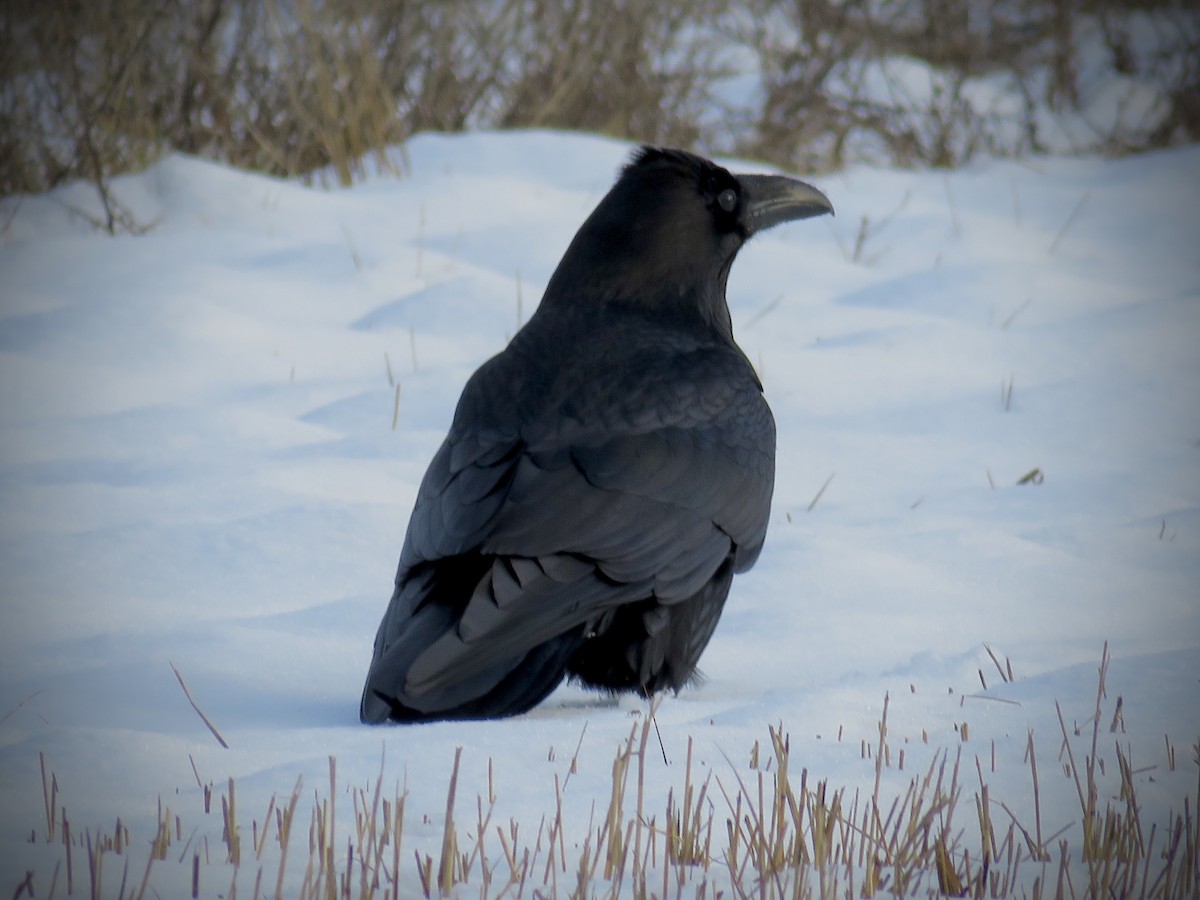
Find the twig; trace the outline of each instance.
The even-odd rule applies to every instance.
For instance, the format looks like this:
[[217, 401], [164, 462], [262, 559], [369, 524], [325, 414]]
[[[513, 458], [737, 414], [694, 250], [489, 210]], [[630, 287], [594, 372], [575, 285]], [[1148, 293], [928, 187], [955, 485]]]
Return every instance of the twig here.
[[0, 239], [6, 239], [13, 223], [20, 209], [25, 195], [18, 195], [13, 202], [9, 203], [9, 210], [5, 216], [2, 224], [0, 224]]
[[812, 500], [805, 511], [811, 512], [815, 507], [821, 498], [834, 477], [835, 473], [831, 473]]
[[229, 745], [209, 718], [198, 706], [192, 696], [179, 670], [171, 663], [169, 663], [189, 703], [222, 747], [228, 749]]
[[1012, 681], [1011, 670], [1011, 665], [1006, 669], [1000, 662], [991, 647], [985, 643], [984, 646], [986, 651], [996, 667], [1003, 681], [1007, 683]]
[[666, 753], [656, 715], [658, 703], [658, 695], [651, 702], [649, 711], [650, 719], [654, 726], [660, 748], [661, 754], [665, 765], [669, 766], [670, 764]]
[[0, 726], [27, 703], [41, 694], [44, 690], [44, 688], [35, 691], [21, 700], [0, 719]]
[[1017, 318], [1032, 302], [1032, 296], [1030, 296], [1015, 309], [1001, 324], [1001, 329], [1007, 329]]
[[447, 796], [441, 856], [438, 868], [437, 884], [444, 895], [449, 892], [457, 881], [455, 863], [458, 851], [456, 830], [454, 820], [454, 809], [462, 747], [456, 746], [452, 772]]
[[356, 269], [361, 271], [362, 267], [362, 261], [357, 251], [351, 234], [348, 228], [342, 223], [341, 229], [348, 247], [352, 261]]
[[1085, 207], [1091, 195], [1091, 190], [1087, 190], [1074, 207], [1052, 242], [1048, 250], [1048, 254], [1053, 254], [1061, 242], [1070, 227]]
[[943, 178], [944, 189], [947, 197], [948, 206], [955, 236], [960, 236], [962, 232], [961, 224], [958, 216], [956, 200], [949, 175], [944, 173]]

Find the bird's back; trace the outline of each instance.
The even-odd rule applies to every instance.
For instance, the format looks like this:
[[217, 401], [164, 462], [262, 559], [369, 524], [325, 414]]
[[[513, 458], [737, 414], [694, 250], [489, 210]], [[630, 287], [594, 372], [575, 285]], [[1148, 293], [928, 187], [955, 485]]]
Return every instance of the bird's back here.
[[449, 434], [423, 481], [406, 538], [392, 602], [380, 628], [362, 711], [366, 719], [479, 717], [517, 713], [537, 703], [568, 673], [595, 687], [651, 692], [688, 681], [718, 619], [733, 573], [751, 566], [763, 542], [773, 480], [774, 424], [754, 372], [737, 346], [705, 328], [686, 328], [617, 309], [596, 317], [576, 310], [547, 309], [536, 314], [505, 351], [485, 364], [466, 385]]

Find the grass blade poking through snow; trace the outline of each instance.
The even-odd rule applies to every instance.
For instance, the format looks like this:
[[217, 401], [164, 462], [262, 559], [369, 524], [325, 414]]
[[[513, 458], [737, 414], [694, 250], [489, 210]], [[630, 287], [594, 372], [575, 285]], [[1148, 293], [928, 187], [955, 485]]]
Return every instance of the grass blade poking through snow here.
[[202, 711], [193, 698], [179, 670], [172, 664], [170, 664], [173, 671], [189, 703], [200, 718], [223, 748], [228, 749], [229, 745], [207, 715]]

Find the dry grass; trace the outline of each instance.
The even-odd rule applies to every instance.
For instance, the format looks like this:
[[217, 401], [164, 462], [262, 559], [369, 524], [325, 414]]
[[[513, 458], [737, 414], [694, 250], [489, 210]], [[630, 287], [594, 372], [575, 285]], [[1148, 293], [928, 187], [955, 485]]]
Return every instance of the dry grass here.
[[[816, 0], [782, 5], [769, 0], [690, 0], [612, 5], [602, 1], [503, 0], [493, 3], [354, 0], [11, 0], [0, 15], [0, 196], [44, 191], [67, 181], [86, 179], [98, 190], [105, 214], [95, 224], [111, 233], [142, 229], [107, 188], [113, 175], [141, 169], [170, 149], [268, 173], [350, 183], [372, 165], [389, 169], [403, 160], [388, 151], [416, 132], [493, 128], [555, 127], [758, 158], [800, 171], [825, 170], [860, 161], [954, 167], [981, 153], [1015, 155], [1043, 150], [1056, 121], [1075, 117], [1114, 73], [1153, 86], [1162, 99], [1144, 114], [1094, 122], [1074, 138], [1078, 152], [1127, 153], [1200, 139], [1200, 16], [1190, 5], [1166, 0], [1013, 0], [988, 6], [939, 0]], [[931, 90], [918, 89], [904, 73], [908, 63], [932, 67]], [[1083, 55], [1083, 33], [1105, 53], [1100, 61]], [[761, 92], [744, 89], [745, 72], [761, 72]], [[995, 101], [980, 101], [981, 78], [990, 78]]]
[[[31, 831], [30, 842], [58, 847], [62, 855], [51, 872], [30, 870], [11, 896], [163, 896], [187, 886], [194, 896], [244, 892], [252, 880], [252, 897], [387, 898], [457, 894], [484, 897], [569, 896], [818, 898], [929, 895], [976, 897], [1194, 897], [1200, 895], [1200, 846], [1193, 802], [1200, 805], [1200, 744], [1193, 747], [1198, 793], [1164, 821], [1148, 822], [1139, 804], [1134, 767], [1118, 739], [1112, 757], [1102, 752], [1102, 721], [1114, 733], [1123, 728], [1123, 700], [1106, 710], [1107, 647], [1099, 668], [1095, 709], [1085, 725], [1071, 724], [1059, 708], [1061, 766], [1079, 798], [1075, 817], [1052, 835], [1043, 834], [1042, 783], [1031, 730], [1026, 752], [1032, 803], [993, 795], [986, 776], [996, 768], [995, 745], [970, 759], [967, 722], [960, 723], [960, 745], [934, 752], [928, 765], [904, 781], [905, 749], [893, 744], [885, 698], [876, 738], [862, 743], [862, 756], [875, 764], [871, 791], [835, 787], [798, 764], [783, 726], [769, 727], [766, 745], [750, 748], [748, 767], [734, 763], [701, 773], [689, 738], [682, 770], [669, 765], [665, 806], [648, 802], [647, 779], [662, 781], [653, 705], [614, 753], [607, 795], [594, 797], [584, 836], [565, 814], [564, 796], [579, 765], [586, 725], [565, 777], [554, 774], [555, 802], [538, 823], [494, 820], [498, 801], [492, 760], [488, 760], [487, 789], [467, 804], [460, 792], [461, 746], [455, 752], [443, 810], [418, 820], [441, 825], [440, 851], [404, 850], [409, 811], [407, 786], [386, 789], [383, 760], [372, 785], [347, 789], [338, 783], [336, 759], [329, 757], [328, 783], [306, 792], [300, 778], [287, 798], [272, 796], [260, 814], [240, 807], [235, 782], [202, 785], [203, 808], [182, 815], [159, 802], [154, 835], [134, 835], [118, 818], [112, 828], [80, 828], [67, 817], [56, 776], [41, 758], [45, 822]], [[350, 796], [349, 834], [338, 833], [335, 800]], [[1117, 763], [1117, 791], [1102, 795], [1106, 759]], [[1012, 681], [1012, 665], [991, 654], [1002, 682]], [[307, 832], [296, 819], [304, 794], [310, 797]], [[210, 841], [207, 817], [219, 816], [220, 843]], [[1165, 745], [1170, 769], [1177, 765], [1170, 736]], [[1077, 760], [1074, 745], [1085, 742], [1087, 755]], [[1013, 809], [1033, 809], [1023, 820]]]

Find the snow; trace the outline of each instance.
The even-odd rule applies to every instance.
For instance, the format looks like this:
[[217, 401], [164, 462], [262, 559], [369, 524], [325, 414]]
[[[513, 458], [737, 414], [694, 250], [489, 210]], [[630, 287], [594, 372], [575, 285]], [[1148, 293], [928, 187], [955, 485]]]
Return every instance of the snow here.
[[[464, 747], [458, 789], [460, 826], [470, 832], [493, 765], [497, 823], [517, 820], [529, 845], [561, 788], [567, 848], [580, 847], [609, 800], [613, 757], [647, 707], [563, 687], [534, 712], [508, 721], [378, 729], [357, 724], [358, 697], [418, 481], [447, 427], [462, 384], [529, 316], [560, 255], [631, 149], [613, 140], [546, 132], [418, 136], [396, 158], [404, 177], [378, 173], [350, 190], [314, 189], [175, 155], [113, 187], [147, 233], [104, 238], [84, 219], [99, 209], [84, 184], [21, 200], [0, 247], [0, 572], [0, 793], [0, 885], [9, 890], [32, 868], [42, 897], [63, 849], [47, 843], [39, 753], [53, 773], [76, 834], [124, 823], [133, 835], [128, 872], [141, 877], [160, 799], [207, 845], [202, 895], [225, 895], [235, 875], [224, 859], [220, 810], [206, 815], [196, 777], [221, 789], [234, 778], [242, 830], [303, 778], [302, 824], [336, 757], [338, 834], [354, 833], [349, 788], [382, 784], [407, 786], [403, 884], [419, 891], [412, 851], [438, 858], [454, 748]], [[1117, 742], [1132, 756], [1143, 814], [1161, 827], [1197, 790], [1191, 746], [1200, 736], [1200, 147], [1114, 161], [1056, 158], [978, 164], [949, 174], [861, 168], [816, 180], [837, 206], [837, 218], [785, 225], [753, 240], [735, 264], [728, 292], [737, 338], [760, 372], [779, 426], [778, 477], [768, 543], [755, 570], [737, 579], [723, 620], [701, 664], [707, 680], [657, 708], [664, 754], [647, 759], [647, 806], [661, 814], [693, 738], [698, 768], [732, 787], [773, 724], [791, 735], [792, 768], [869, 796], [885, 694], [890, 739], [907, 750], [906, 770], [885, 769], [883, 795], [894, 797], [942, 751], [986, 772], [991, 792], [1026, 822], [1033, 806], [1025, 744], [1032, 728], [1042, 775], [1041, 819], [1076, 847], [1081, 839], [1075, 784], [1062, 770], [1057, 700], [1080, 757], [1090, 740], [1102, 646], [1111, 646], [1101, 734], [1112, 789]], [[191, 861], [173, 851], [152, 873], [162, 892], [190, 884]], [[189, 705], [171, 665], [230, 745], [222, 749]], [[287, 883], [299, 885], [307, 856], [297, 838]], [[715, 787], [710, 797], [721, 841], [728, 811]], [[987, 649], [1009, 660], [1016, 680], [1004, 683]], [[251, 892], [258, 864], [243, 863], [236, 885]], [[115, 896], [120, 879], [109, 856], [104, 888]], [[1119, 696], [1125, 729], [1107, 732]], [[968, 792], [955, 824], [975, 819]]]

